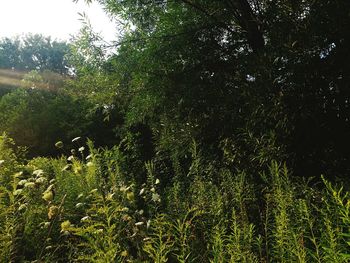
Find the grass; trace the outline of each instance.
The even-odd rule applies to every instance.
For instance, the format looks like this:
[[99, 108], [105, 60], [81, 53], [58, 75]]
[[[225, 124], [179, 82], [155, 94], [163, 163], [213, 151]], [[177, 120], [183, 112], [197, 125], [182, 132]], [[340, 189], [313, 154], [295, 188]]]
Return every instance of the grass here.
[[210, 169], [210, 163], [205, 161], [197, 147], [193, 147], [192, 163], [184, 180], [177, 175], [166, 178], [158, 170], [160, 165], [154, 161], [146, 162], [144, 168], [145, 174], [143, 183], [138, 181], [123, 170], [123, 156], [119, 149], [95, 150], [90, 141], [87, 149], [76, 150], [73, 157], [64, 156], [55, 159], [37, 158], [24, 163], [17, 158], [9, 139], [5, 135], [0, 138], [0, 159], [4, 160], [0, 166], [0, 262], [7, 262], [121, 262], [348, 262], [350, 257], [350, 203], [348, 191], [341, 185], [335, 185], [323, 177], [315, 184], [291, 176], [286, 166], [273, 161], [267, 170], [261, 172], [259, 182], [245, 172], [223, 168], [218, 170]]

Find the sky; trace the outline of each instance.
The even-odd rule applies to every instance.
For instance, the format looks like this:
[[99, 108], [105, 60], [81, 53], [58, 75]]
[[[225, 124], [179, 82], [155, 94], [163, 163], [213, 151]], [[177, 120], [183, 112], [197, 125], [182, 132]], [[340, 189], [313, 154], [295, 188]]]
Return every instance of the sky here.
[[0, 38], [7, 37], [29, 33], [39, 33], [60, 40], [69, 40], [71, 35], [77, 33], [81, 27], [81, 23], [79, 13], [85, 13], [89, 19], [95, 31], [100, 33], [106, 41], [116, 40], [117, 31], [115, 23], [111, 22], [109, 17], [105, 14], [101, 6], [96, 2], [89, 5], [85, 4], [83, 0], [81, 0], [77, 3], [73, 3], [73, 0], [0, 0]]

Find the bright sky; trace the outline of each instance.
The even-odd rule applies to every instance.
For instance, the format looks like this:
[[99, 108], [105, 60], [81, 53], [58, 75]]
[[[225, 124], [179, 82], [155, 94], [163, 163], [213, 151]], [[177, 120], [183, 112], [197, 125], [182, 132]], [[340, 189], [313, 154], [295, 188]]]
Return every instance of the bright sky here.
[[0, 0], [0, 37], [10, 37], [27, 33], [40, 33], [46, 36], [62, 40], [69, 40], [71, 34], [75, 34], [79, 31], [81, 24], [79, 17], [78, 12], [87, 14], [93, 27], [96, 32], [100, 32], [106, 41], [116, 40], [117, 31], [115, 27], [115, 23], [111, 22], [107, 15], [104, 12], [101, 6], [96, 2], [92, 4], [88, 5], [81, 0], [77, 3], [73, 3], [73, 0]]

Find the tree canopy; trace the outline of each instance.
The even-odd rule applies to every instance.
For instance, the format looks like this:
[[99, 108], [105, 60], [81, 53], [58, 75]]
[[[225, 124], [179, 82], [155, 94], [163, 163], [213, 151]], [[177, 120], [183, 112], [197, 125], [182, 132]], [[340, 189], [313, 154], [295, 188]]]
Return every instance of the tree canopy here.
[[39, 70], [40, 71], [49, 70], [61, 74], [67, 74], [69, 69], [68, 60], [67, 62], [66, 56], [69, 50], [67, 43], [53, 40], [49, 37], [45, 37], [37, 34], [34, 35], [30, 34], [22, 38], [4, 38], [0, 40], [0, 69], [11, 69], [21, 71]]
[[[156, 146], [161, 148], [169, 142], [171, 149], [184, 150], [193, 137], [217, 154], [228, 141], [244, 152], [253, 156], [257, 154], [266, 155], [266, 161], [277, 156], [288, 160], [297, 171], [310, 173], [335, 172], [339, 169], [348, 171], [349, 141], [347, 137], [349, 130], [349, 67], [346, 62], [349, 55], [349, 5], [349, 1], [288, 1], [250, 1], [246, 0], [194, 1], [190, 0], [174, 1], [116, 1], [100, 0], [109, 13], [125, 20], [125, 34], [116, 44], [116, 55], [108, 60], [109, 74], [114, 74], [118, 80], [117, 93], [128, 101], [126, 118], [128, 124], [146, 123], [153, 130], [158, 142]], [[244, 156], [239, 162], [247, 160]]]

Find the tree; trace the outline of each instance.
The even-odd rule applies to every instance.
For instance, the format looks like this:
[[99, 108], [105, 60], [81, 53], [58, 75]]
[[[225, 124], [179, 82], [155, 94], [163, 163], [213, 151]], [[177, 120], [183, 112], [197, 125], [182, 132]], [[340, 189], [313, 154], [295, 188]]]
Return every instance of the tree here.
[[69, 66], [65, 57], [69, 50], [68, 44], [64, 42], [52, 41], [50, 37], [46, 37], [37, 34], [33, 35], [29, 34], [22, 39], [18, 37], [13, 39], [5, 38], [0, 41], [0, 68], [5, 69], [23, 70], [28, 71], [33, 70], [37, 70], [41, 71], [48, 70], [61, 74], [68, 74], [69, 70]]
[[230, 151], [233, 166], [256, 167], [269, 163], [271, 158], [287, 159], [297, 173], [343, 173], [349, 170], [348, 161], [350, 142], [346, 135], [349, 131], [348, 109], [349, 105], [349, 67], [344, 61], [350, 56], [347, 48], [349, 37], [348, 1], [291, 1], [287, 0], [271, 1], [235, 0], [215, 1], [198, 0], [166, 1], [115, 1], [99, 0], [110, 13], [124, 19], [128, 29], [118, 44], [117, 54], [108, 62], [118, 80], [117, 94], [124, 94], [129, 102], [126, 111], [126, 122], [129, 126], [145, 123], [153, 130], [157, 148], [168, 151], [179, 151], [181, 156], [186, 156], [189, 142], [193, 139], [204, 145], [210, 156], [221, 156]]

